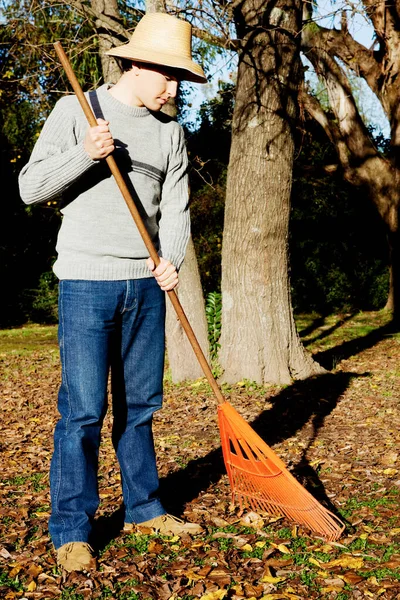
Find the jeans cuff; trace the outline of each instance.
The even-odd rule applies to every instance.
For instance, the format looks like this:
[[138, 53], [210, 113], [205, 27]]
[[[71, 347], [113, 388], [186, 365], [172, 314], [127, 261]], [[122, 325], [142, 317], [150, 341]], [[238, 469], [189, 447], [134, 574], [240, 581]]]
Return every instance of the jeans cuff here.
[[68, 543], [74, 542], [78, 542], [89, 543], [90, 532], [79, 530], [74, 530], [55, 536], [52, 539], [54, 547], [57, 550], [62, 546]]
[[153, 519], [162, 515], [166, 514], [166, 511], [159, 500], [157, 500], [148, 504], [136, 507], [131, 510], [126, 510], [125, 515], [125, 522], [128, 523], [140, 524], [141, 523]]

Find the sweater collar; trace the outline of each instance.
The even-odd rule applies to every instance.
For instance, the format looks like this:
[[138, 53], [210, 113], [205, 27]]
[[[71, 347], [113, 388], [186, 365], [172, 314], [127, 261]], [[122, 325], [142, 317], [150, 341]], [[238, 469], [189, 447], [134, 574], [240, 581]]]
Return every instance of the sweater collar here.
[[97, 89], [97, 93], [100, 99], [106, 103], [112, 110], [116, 110], [121, 114], [128, 116], [137, 117], [145, 117], [151, 114], [149, 110], [145, 107], [130, 106], [121, 102], [115, 98], [110, 94], [108, 90], [114, 85], [110, 83], [105, 83]]

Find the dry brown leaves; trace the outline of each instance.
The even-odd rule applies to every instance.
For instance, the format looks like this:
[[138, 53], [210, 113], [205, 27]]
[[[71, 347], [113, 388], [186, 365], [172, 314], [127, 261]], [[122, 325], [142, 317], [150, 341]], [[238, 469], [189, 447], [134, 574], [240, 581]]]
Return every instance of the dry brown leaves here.
[[400, 598], [400, 414], [400, 339], [391, 336], [339, 363], [333, 373], [285, 388], [260, 388], [244, 382], [223, 392], [237, 409], [269, 443], [297, 477], [322, 502], [347, 520], [346, 533], [338, 543], [328, 543], [287, 521], [253, 513], [240, 514], [231, 504], [230, 492], [221, 457], [216, 416], [216, 404], [203, 381], [180, 386], [166, 385], [165, 408], [156, 415], [154, 428], [163, 500], [169, 511], [202, 524], [206, 534], [193, 538], [186, 536], [172, 538], [122, 533], [120, 474], [111, 445], [111, 414], [106, 419], [101, 449], [99, 478], [101, 502], [96, 525], [100, 570], [89, 574], [78, 573], [63, 577], [57, 569], [46, 526], [50, 508], [48, 474], [52, 448], [52, 431], [57, 418], [56, 403], [59, 375], [56, 349], [48, 347], [24, 354], [2, 353], [2, 377], [0, 519], [0, 598], [58, 598], [76, 600], [87, 598], [119, 598], [123, 600], [236, 599], [264, 600], [308, 598], [344, 599], [349, 598]]

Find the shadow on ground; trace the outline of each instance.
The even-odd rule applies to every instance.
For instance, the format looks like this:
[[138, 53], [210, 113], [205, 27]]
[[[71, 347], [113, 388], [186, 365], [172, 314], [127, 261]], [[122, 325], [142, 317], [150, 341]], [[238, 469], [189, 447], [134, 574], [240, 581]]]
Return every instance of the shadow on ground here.
[[[355, 374], [341, 372], [336, 374], [323, 374], [304, 381], [297, 382], [279, 393], [276, 397], [267, 399], [273, 404], [270, 409], [262, 412], [250, 425], [268, 445], [272, 446], [294, 435], [307, 423], [312, 427], [309, 444], [313, 442], [325, 418], [333, 410]], [[161, 482], [161, 488], [164, 504], [175, 514], [181, 514], [186, 503], [194, 499], [212, 483], [216, 483], [225, 472], [221, 447], [196, 460], [191, 461], [186, 468], [168, 475]], [[316, 473], [309, 465], [305, 457], [307, 449], [304, 449], [303, 457], [291, 472], [317, 499], [328, 507], [333, 508]]]
[[372, 347], [384, 339], [392, 336], [400, 331], [398, 325], [393, 322], [391, 322], [365, 335], [343, 343], [328, 350], [317, 353], [313, 355], [313, 358], [326, 369], [330, 370], [343, 360], [348, 358]]
[[[298, 481], [321, 503], [337, 515], [337, 511], [327, 496], [323, 485], [314, 469], [310, 465], [306, 457], [307, 450], [316, 437], [327, 415], [331, 413], [353, 378], [362, 376], [353, 373], [339, 372], [323, 374], [303, 381], [296, 382], [268, 400], [273, 405], [270, 409], [262, 412], [250, 425], [270, 447], [294, 435], [307, 424], [311, 428], [308, 445], [303, 452], [303, 456], [291, 471]], [[222, 455], [222, 449], [218, 448], [197, 459], [190, 461], [185, 468], [170, 474], [160, 480], [160, 495], [166, 509], [173, 514], [181, 516], [186, 505], [195, 499], [212, 484], [217, 483], [226, 472]], [[315, 359], [328, 370], [342, 360], [372, 347], [382, 340], [398, 331], [398, 327], [391, 323], [366, 335], [344, 343], [331, 349], [314, 355]], [[102, 517], [96, 520], [94, 528], [94, 545], [99, 549], [103, 548], [120, 533], [123, 526], [123, 511], [122, 507], [111, 515]]]
[[[360, 377], [352, 373], [340, 372], [333, 374], [327, 373], [302, 381], [297, 382], [281, 391], [277, 396], [268, 398], [271, 408], [262, 412], [250, 425], [268, 445], [272, 446], [294, 435], [307, 423], [310, 428], [309, 445], [314, 441], [325, 418], [334, 408], [354, 377]], [[190, 461], [185, 468], [170, 474], [160, 480], [160, 493], [162, 501], [168, 512], [178, 516], [182, 514], [186, 504], [194, 500], [212, 484], [217, 483], [226, 472], [222, 455], [222, 449], [218, 448], [197, 459]], [[291, 471], [298, 481], [320, 502], [335, 514], [336, 510], [327, 496], [323, 485], [314, 469], [310, 466], [306, 456], [307, 448], [304, 448], [303, 456]], [[123, 526], [123, 509], [121, 508], [111, 515], [98, 518], [95, 523], [93, 546], [102, 550], [113, 538], [117, 537]]]
[[[341, 318], [333, 325], [323, 330], [319, 334], [312, 338], [308, 340], [303, 340], [303, 345], [307, 347], [311, 344], [321, 340], [327, 337], [342, 326], [346, 322], [352, 319], [355, 313], [351, 313]], [[300, 333], [300, 337], [303, 338], [307, 336], [312, 334], [316, 329], [323, 327], [326, 319], [326, 317], [322, 316], [315, 319], [307, 328], [303, 329]]]

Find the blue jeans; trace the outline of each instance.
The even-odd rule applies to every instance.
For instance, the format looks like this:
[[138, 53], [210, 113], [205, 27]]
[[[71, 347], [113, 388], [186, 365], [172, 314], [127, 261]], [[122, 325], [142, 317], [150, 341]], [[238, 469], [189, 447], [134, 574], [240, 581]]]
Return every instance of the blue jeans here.
[[62, 380], [59, 392], [58, 407], [61, 417], [56, 426], [54, 436], [54, 449], [50, 472], [52, 512], [49, 523], [49, 529], [55, 548], [72, 541], [89, 542], [93, 519], [99, 504], [97, 476], [101, 427], [107, 410], [107, 387], [110, 368], [113, 403], [113, 422], [112, 441], [120, 464], [125, 512], [125, 522], [142, 522], [166, 513], [157, 495], [158, 479], [152, 431], [152, 414], [161, 408], [165, 341], [165, 297], [154, 278], [123, 281], [96, 281], [62, 280], [59, 287], [59, 341], [62, 371]]

